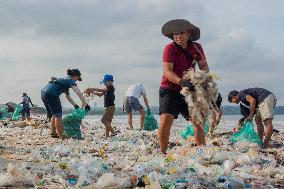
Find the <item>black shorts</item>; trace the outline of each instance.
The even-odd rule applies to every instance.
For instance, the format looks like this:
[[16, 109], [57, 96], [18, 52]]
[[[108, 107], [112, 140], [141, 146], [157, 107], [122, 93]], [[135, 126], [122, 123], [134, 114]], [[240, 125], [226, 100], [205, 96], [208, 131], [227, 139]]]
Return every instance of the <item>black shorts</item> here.
[[47, 93], [42, 92], [41, 97], [44, 104], [46, 108], [47, 112], [47, 117], [50, 118], [54, 115], [55, 116], [59, 118], [63, 117], [62, 116], [62, 108], [60, 100], [60, 98], [49, 94]]
[[185, 97], [179, 93], [170, 89], [160, 88], [159, 95], [159, 113], [160, 115], [166, 113], [174, 115], [174, 118], [177, 119], [179, 114], [181, 114], [185, 119], [189, 121], [190, 119], [189, 113], [188, 106], [185, 100]]
[[26, 108], [22, 109], [21, 113], [22, 117], [25, 117], [23, 118], [28, 117], [29, 119], [30, 115], [30, 108]]

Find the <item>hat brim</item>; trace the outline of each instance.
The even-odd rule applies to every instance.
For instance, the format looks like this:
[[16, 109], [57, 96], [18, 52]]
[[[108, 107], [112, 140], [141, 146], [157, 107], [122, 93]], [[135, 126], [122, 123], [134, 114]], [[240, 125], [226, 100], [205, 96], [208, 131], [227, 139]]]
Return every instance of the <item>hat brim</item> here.
[[173, 40], [173, 34], [175, 33], [179, 33], [188, 31], [190, 32], [190, 36], [192, 41], [196, 41], [196, 40], [200, 39], [200, 29], [192, 24], [187, 20], [183, 19], [174, 19], [176, 20], [171, 20], [165, 23], [162, 28], [162, 34], [167, 37]]
[[104, 80], [100, 82], [100, 84], [104, 84], [108, 81], [115, 81], [113, 80]]

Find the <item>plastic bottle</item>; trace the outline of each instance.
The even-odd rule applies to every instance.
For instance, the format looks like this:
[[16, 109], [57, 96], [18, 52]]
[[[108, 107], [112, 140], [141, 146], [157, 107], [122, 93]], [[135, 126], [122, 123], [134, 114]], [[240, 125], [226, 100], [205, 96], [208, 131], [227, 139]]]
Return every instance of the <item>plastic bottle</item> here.
[[239, 180], [234, 178], [223, 176], [222, 176], [218, 178], [217, 182], [222, 183], [224, 183], [224, 188], [227, 189], [245, 189], [250, 188], [250, 186], [245, 184], [242, 180]]
[[80, 166], [78, 169], [79, 173], [78, 184], [80, 186], [84, 186], [82, 187], [87, 186], [89, 185], [87, 170], [84, 166]]
[[231, 160], [225, 160], [224, 163], [224, 171], [225, 175], [227, 175], [231, 172], [235, 165], [235, 162]]

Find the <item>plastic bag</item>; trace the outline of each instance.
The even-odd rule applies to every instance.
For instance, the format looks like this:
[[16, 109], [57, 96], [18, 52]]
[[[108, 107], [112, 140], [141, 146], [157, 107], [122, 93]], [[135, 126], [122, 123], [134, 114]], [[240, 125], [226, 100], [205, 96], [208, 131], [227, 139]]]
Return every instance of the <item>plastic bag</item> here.
[[15, 111], [13, 112], [12, 119], [14, 121], [18, 121], [20, 118], [20, 114], [22, 109], [20, 105], [21, 104], [17, 104], [15, 108]]
[[253, 143], [257, 143], [260, 147], [263, 144], [261, 139], [259, 138], [258, 134], [254, 131], [254, 127], [252, 123], [250, 122], [244, 122], [244, 124], [242, 128], [237, 132], [233, 134], [229, 140], [231, 142], [235, 142], [233, 143], [245, 141]]
[[74, 110], [65, 116], [63, 119], [64, 136], [68, 138], [82, 139], [81, 134], [80, 125], [82, 121], [83, 118], [85, 117], [86, 113], [85, 109], [77, 108], [79, 109]]
[[[181, 135], [183, 139], [187, 139], [189, 135], [190, 136], [194, 136], [194, 132], [193, 125], [191, 124], [189, 124], [186, 128], [179, 133], [180, 135], [180, 137]], [[204, 128], [204, 132], [206, 135], [209, 131], [209, 122], [207, 121]]]
[[157, 121], [149, 109], [148, 111], [147, 109], [144, 121], [144, 130], [151, 131], [156, 130], [154, 129], [158, 129], [158, 125]]
[[103, 189], [113, 189], [117, 188], [118, 182], [115, 178], [114, 173], [106, 173], [102, 175], [98, 180], [95, 186], [97, 186], [94, 188]]
[[2, 115], [0, 118], [0, 120], [2, 120], [7, 119], [5, 118], [9, 115], [8, 111], [7, 106], [2, 106], [0, 109], [0, 111]]

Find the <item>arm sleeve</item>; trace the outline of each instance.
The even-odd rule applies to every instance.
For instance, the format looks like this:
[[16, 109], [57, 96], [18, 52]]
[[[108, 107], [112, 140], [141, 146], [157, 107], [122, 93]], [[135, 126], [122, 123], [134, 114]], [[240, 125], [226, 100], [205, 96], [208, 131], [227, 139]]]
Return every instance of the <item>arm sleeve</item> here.
[[175, 58], [174, 53], [175, 55], [175, 49], [173, 45], [174, 44], [170, 44], [168, 45], [164, 48], [163, 55], [163, 62], [173, 63], [175, 62]]
[[65, 93], [65, 96], [68, 101], [74, 106], [76, 105], [76, 104], [72, 98], [69, 94]]
[[79, 97], [83, 104], [84, 107], [85, 105], [86, 107], [87, 103], [82, 93], [78, 87], [76, 86], [72, 86], [73, 91], [75, 92], [78, 97]]

